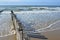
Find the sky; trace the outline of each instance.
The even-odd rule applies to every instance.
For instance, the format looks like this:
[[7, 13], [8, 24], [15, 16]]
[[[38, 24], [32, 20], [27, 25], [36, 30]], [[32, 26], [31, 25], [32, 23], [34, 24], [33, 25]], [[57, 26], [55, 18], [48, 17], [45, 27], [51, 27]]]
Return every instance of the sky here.
[[60, 0], [0, 0], [0, 5], [60, 5]]

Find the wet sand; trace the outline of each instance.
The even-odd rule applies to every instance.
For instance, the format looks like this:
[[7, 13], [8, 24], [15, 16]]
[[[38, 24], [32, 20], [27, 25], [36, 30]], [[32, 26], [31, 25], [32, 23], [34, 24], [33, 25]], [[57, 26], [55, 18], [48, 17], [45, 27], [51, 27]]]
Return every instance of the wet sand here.
[[48, 39], [49, 40], [60, 40], [60, 29], [58, 30], [57, 30], [49, 32], [43, 33]]
[[[46, 35], [44, 36], [48, 38], [48, 40], [60, 40], [60, 29], [58, 30], [52, 31], [43, 33], [41, 34]], [[31, 38], [31, 40], [43, 40], [43, 39]]]

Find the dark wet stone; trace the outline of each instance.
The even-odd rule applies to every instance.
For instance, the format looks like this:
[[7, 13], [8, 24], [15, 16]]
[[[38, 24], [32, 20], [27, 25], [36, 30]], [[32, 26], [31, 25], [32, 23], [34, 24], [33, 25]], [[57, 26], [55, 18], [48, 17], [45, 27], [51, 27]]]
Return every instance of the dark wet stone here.
[[41, 39], [49, 39], [44, 36], [45, 35], [37, 34], [31, 33], [26, 35], [30, 36], [29, 37]]

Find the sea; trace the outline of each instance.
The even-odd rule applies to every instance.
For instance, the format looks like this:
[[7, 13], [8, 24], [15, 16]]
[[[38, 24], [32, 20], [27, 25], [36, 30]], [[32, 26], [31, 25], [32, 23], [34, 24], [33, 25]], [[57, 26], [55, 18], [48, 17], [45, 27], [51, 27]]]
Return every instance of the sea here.
[[[8, 20], [10, 16], [9, 14], [10, 14], [11, 11], [12, 9], [18, 20], [19, 20], [19, 22], [22, 24], [22, 27], [23, 27], [24, 31], [30, 32], [29, 31], [35, 32], [35, 31], [39, 33], [41, 33], [44, 35], [48, 38], [48, 40], [57, 40], [57, 39], [60, 39], [60, 6], [36, 6], [35, 4], [34, 6], [16, 6], [16, 5], [7, 5], [6, 7], [5, 5], [0, 6], [0, 11], [2, 10], [4, 10], [4, 11], [0, 12], [0, 24], [4, 24], [5, 25], [4, 22], [6, 22], [7, 23], [7, 22], [10, 22], [10, 23], [8, 23], [8, 26], [11, 23], [10, 21], [12, 19]], [[5, 28], [5, 26], [3, 26], [3, 25], [1, 26], [1, 25], [0, 25], [0, 31], [2, 27], [2, 29], [7, 31], [8, 29], [7, 30], [3, 28]], [[6, 19], [5, 21], [4, 19]], [[3, 21], [3, 23], [2, 22]], [[7, 26], [7, 24], [6, 25]], [[8, 12], [9, 11], [9, 12]], [[9, 15], [9, 16], [8, 15]], [[2, 26], [3, 26], [3, 27]]]

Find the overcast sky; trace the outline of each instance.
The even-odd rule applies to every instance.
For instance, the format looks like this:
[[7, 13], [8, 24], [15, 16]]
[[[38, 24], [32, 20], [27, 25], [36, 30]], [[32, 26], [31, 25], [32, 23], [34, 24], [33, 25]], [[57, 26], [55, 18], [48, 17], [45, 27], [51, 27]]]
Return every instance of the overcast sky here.
[[60, 0], [0, 0], [0, 5], [60, 5]]

